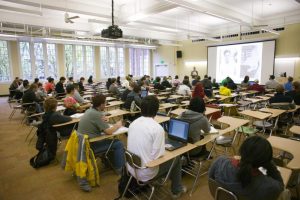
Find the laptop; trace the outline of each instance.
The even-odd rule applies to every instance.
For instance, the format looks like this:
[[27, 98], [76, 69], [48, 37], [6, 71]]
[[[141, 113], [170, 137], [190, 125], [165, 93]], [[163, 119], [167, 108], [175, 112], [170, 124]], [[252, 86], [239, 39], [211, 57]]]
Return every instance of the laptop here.
[[171, 151], [187, 145], [188, 140], [188, 136], [190, 124], [189, 123], [175, 118], [171, 118], [169, 122], [169, 128], [168, 137], [166, 140], [165, 145], [165, 149]]
[[146, 90], [142, 90], [141, 93], [141, 98], [146, 98], [144, 97], [148, 96], [148, 91]]

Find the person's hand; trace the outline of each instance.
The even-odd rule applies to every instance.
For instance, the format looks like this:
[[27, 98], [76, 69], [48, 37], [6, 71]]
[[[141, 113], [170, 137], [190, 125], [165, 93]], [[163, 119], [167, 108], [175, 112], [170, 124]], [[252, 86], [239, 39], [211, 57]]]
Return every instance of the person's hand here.
[[123, 125], [121, 120], [117, 122], [116, 122], [115, 126], [118, 128], [122, 127]]
[[103, 121], [108, 123], [109, 121], [109, 120], [106, 116], [102, 116], [101, 119]]

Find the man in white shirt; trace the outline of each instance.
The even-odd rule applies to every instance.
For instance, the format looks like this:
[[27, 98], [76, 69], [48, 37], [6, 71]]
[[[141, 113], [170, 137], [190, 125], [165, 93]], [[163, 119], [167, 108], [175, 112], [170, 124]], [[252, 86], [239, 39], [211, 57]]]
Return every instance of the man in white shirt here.
[[191, 94], [191, 90], [189, 86], [188, 87], [189, 81], [186, 79], [184, 79], [181, 86], [180, 84], [177, 91], [177, 94], [186, 96], [190, 96]]
[[274, 75], [270, 75], [269, 81], [266, 82], [265, 87], [267, 89], [276, 89], [279, 84], [275, 79], [275, 76]]
[[[147, 96], [142, 100], [141, 107], [141, 117], [132, 122], [129, 127], [128, 134], [127, 148], [130, 152], [135, 154], [140, 157], [142, 162], [142, 166], [145, 166], [149, 162], [155, 160], [164, 155], [165, 151], [165, 132], [161, 125], [158, 124], [154, 119], [157, 113], [159, 107], [159, 103], [158, 99], [154, 96]], [[186, 188], [181, 183], [181, 165], [180, 160], [176, 158], [175, 162], [170, 174], [170, 178], [172, 182], [171, 186], [172, 196], [174, 198], [180, 197], [182, 193], [186, 192]], [[172, 163], [172, 160], [163, 164], [158, 167], [142, 169], [138, 170], [137, 173], [138, 179], [145, 182], [156, 177], [161, 177], [167, 173]], [[130, 173], [134, 175], [134, 170], [127, 164], [127, 168]]]

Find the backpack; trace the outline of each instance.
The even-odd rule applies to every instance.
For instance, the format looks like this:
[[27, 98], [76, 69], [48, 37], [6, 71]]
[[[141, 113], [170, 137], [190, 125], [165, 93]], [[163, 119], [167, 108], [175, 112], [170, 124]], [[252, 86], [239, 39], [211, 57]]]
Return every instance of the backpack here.
[[38, 154], [31, 158], [30, 161], [30, 165], [34, 168], [40, 168], [40, 167], [48, 165], [54, 158], [54, 157], [47, 147], [48, 146], [44, 146], [44, 148], [38, 152]]
[[136, 105], [135, 101], [132, 101], [131, 104], [130, 108], [130, 112], [133, 112], [140, 111], [140, 108]]

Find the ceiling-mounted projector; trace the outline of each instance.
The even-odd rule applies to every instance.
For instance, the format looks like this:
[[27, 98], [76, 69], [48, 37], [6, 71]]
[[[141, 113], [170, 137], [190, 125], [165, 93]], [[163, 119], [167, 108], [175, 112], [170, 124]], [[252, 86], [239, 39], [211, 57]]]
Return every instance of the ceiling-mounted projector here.
[[101, 33], [101, 37], [105, 38], [109, 38], [114, 39], [121, 38], [123, 37], [123, 33], [121, 29], [116, 25], [114, 25], [114, 0], [112, 0], [112, 25], [107, 28], [108, 29], [103, 29]]

